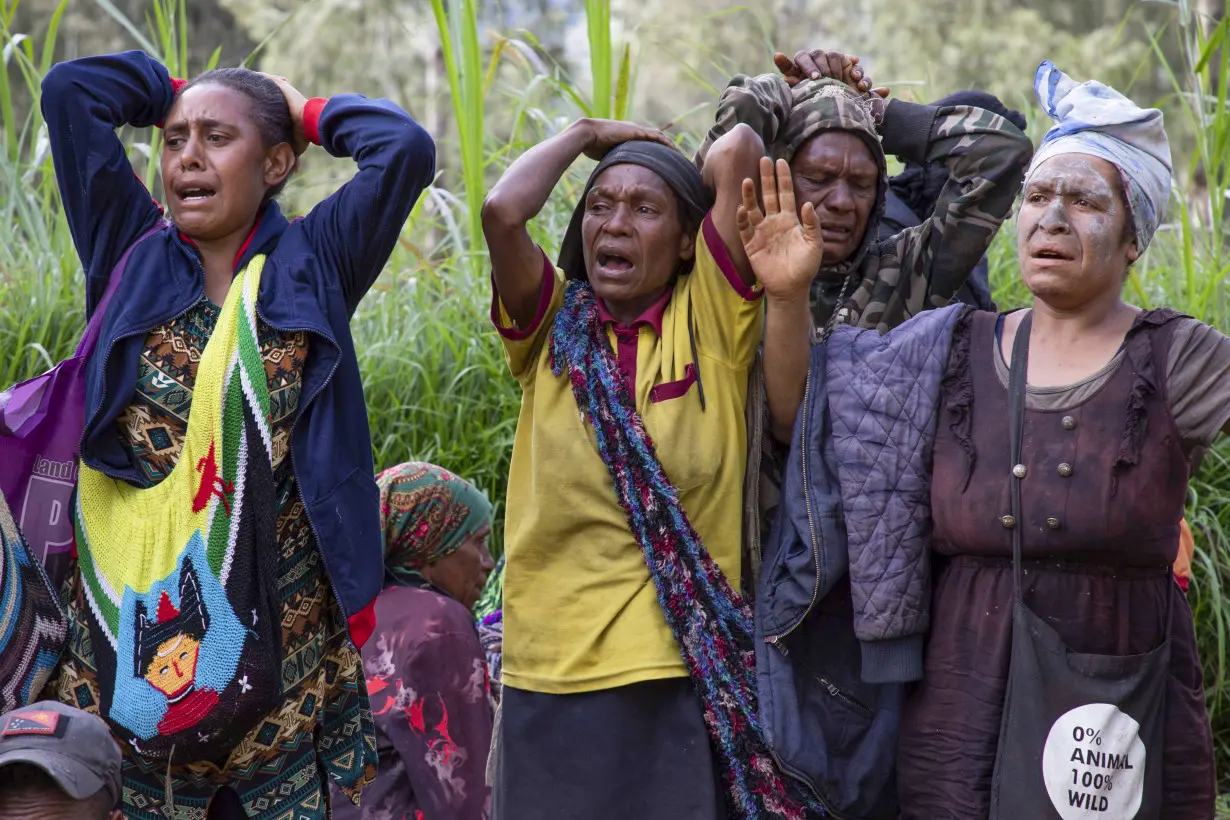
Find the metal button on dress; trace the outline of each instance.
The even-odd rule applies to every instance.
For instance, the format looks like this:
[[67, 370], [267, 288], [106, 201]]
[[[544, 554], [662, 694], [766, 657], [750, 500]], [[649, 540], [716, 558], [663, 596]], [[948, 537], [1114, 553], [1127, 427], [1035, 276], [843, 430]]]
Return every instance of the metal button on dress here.
[[1076, 426], [1076, 420], [1071, 416], [1064, 416], [1061, 421], [1062, 427], [1066, 430], [1073, 430]]
[[1013, 529], [1016, 525], [1016, 520], [1014, 516], [1010, 515], [1005, 515], [1001, 518], [1001, 522], [1004, 528], [1009, 529]]
[[1071, 465], [1067, 463], [1060, 463], [1057, 469], [1059, 475], [1065, 478], [1073, 476], [1073, 469]]
[[1019, 479], [1024, 479], [1027, 474], [1027, 469], [1025, 465], [1021, 464], [1018, 464], [1013, 467], [1012, 472], [1015, 477]]
[[1048, 528], [1054, 530], [1058, 529], [1060, 527], [1060, 523], [1059, 519], [1051, 517], [1046, 519], [1046, 523]]

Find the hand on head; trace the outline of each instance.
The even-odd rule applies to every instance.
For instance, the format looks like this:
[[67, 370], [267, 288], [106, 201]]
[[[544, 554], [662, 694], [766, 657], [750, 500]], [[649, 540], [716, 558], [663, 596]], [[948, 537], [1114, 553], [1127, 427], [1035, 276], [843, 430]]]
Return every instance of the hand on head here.
[[785, 78], [787, 83], [792, 87], [806, 79], [830, 78], [843, 82], [859, 93], [872, 92], [886, 99], [890, 93], [888, 88], [872, 88], [872, 82], [861, 67], [857, 56], [838, 52], [814, 49], [797, 51], [793, 59], [780, 52], [775, 53], [774, 62]]
[[775, 298], [807, 298], [807, 291], [821, 264], [824, 249], [819, 220], [811, 202], [805, 203], [798, 214], [789, 165], [782, 159], [775, 164], [766, 157], [760, 160], [760, 182], [765, 206], [762, 212], [756, 200], [756, 187], [753, 179], [745, 179], [742, 188], [743, 202], [737, 211], [737, 224], [744, 247], [755, 274], [768, 295]]
[[283, 79], [242, 68], [209, 70], [182, 88], [164, 122], [165, 146], [160, 159], [167, 204], [175, 224], [195, 242], [238, 246], [246, 238], [263, 204], [280, 192], [297, 166], [297, 156], [307, 144], [303, 123], [306, 99]]
[[306, 150], [309, 144], [304, 128], [303, 118], [308, 99], [290, 84], [286, 78], [279, 75], [263, 74], [269, 79], [275, 83], [281, 91], [287, 102], [295, 129], [295, 138], [293, 144], [296, 156], [302, 155]]
[[632, 122], [598, 119], [586, 119], [579, 122], [586, 130], [589, 138], [584, 152], [587, 157], [599, 161], [613, 148], [622, 143], [632, 141], [654, 141], [677, 150], [675, 143], [662, 131]]

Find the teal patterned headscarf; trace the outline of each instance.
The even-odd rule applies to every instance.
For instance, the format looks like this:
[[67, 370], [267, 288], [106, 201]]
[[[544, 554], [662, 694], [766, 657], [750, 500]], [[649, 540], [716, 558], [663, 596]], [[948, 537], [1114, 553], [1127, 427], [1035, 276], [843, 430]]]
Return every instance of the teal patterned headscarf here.
[[394, 581], [402, 581], [458, 549], [471, 535], [492, 522], [493, 508], [485, 494], [471, 483], [438, 466], [419, 462], [409, 462], [391, 468], [376, 476], [380, 494], [386, 570]]

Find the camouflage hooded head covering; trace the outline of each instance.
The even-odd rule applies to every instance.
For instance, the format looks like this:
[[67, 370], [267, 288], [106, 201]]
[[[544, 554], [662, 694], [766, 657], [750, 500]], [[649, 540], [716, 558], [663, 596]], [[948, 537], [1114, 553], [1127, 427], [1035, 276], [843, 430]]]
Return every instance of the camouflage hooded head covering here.
[[761, 136], [772, 158], [791, 162], [796, 153], [813, 137], [831, 131], [849, 131], [866, 144], [879, 169], [877, 196], [859, 248], [847, 259], [820, 267], [820, 280], [837, 281], [858, 269], [871, 247], [876, 244], [879, 223], [884, 212], [888, 182], [886, 157], [878, 135], [876, 109], [884, 102], [874, 94], [856, 92], [844, 83], [833, 79], [805, 80], [792, 88], [777, 73], [754, 76], [734, 76], [719, 100], [716, 124], [698, 153], [695, 162], [701, 167], [710, 146], [738, 123], [748, 124]]
[[788, 115], [772, 145], [773, 159], [781, 158], [791, 162], [796, 153], [811, 139], [826, 132], [845, 131], [852, 133], [865, 143], [876, 163], [879, 174], [876, 197], [859, 247], [851, 256], [839, 262], [821, 265], [821, 278], [831, 280], [843, 277], [858, 269], [871, 247], [877, 243], [878, 226], [885, 209], [888, 178], [886, 157], [878, 135], [872, 101], [867, 94], [859, 94], [840, 81], [828, 79], [802, 81], [791, 90], [791, 106]]

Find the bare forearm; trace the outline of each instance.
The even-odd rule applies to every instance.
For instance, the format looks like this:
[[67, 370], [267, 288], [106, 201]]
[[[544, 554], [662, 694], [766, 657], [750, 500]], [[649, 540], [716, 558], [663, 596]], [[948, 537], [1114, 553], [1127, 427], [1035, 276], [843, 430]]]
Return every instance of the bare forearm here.
[[766, 301], [766, 314], [763, 358], [764, 362], [765, 384], [772, 433], [779, 441], [786, 442], [790, 440], [798, 410], [802, 402], [810, 358], [811, 329], [812, 323], [807, 292], [788, 297], [768, 297]]
[[497, 291], [511, 319], [519, 327], [528, 326], [534, 315], [542, 285], [543, 267], [541, 254], [528, 232], [527, 225], [543, 208], [562, 175], [590, 144], [591, 132], [585, 121], [580, 121], [528, 151], [513, 163], [490, 192], [483, 205], [482, 224], [492, 263], [492, 273]]

